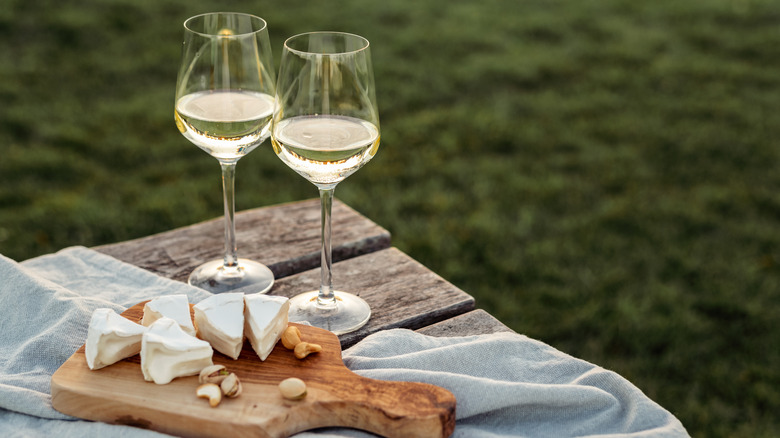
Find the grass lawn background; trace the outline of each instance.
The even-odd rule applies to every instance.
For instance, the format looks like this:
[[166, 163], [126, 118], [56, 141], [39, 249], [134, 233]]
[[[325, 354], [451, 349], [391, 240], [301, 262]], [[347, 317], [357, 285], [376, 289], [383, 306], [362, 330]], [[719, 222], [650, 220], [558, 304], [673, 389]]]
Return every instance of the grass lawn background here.
[[[277, 64], [285, 37], [310, 30], [341, 30], [361, 34], [372, 42], [383, 140], [377, 158], [338, 187], [335, 196], [391, 231], [395, 245], [475, 297], [478, 304], [515, 330], [623, 375], [680, 419], [693, 436], [780, 436], [780, 129], [780, 2], [767, 0], [705, 0], [638, 2], [630, 0], [438, 0], [332, 1], [4, 0], [0, 6], [0, 253], [19, 261], [76, 244], [88, 246], [131, 239], [222, 215], [218, 163], [184, 139], [173, 124], [173, 95], [185, 18], [217, 9], [256, 13], [268, 21]], [[244, 209], [315, 197], [316, 189], [277, 160], [267, 143], [240, 161], [237, 171], [237, 208]]]

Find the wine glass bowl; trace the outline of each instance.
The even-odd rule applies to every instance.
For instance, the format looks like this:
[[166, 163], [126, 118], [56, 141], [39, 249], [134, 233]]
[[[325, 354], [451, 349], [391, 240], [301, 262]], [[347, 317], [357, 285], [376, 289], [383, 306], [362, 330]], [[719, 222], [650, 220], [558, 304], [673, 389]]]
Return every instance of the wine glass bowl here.
[[241, 291], [249, 293], [265, 293], [273, 286], [274, 275], [264, 264], [237, 257], [234, 217], [234, 189], [235, 169], [237, 162], [269, 137], [274, 104], [275, 82], [271, 51], [266, 22], [262, 18], [247, 14], [218, 12], [198, 15], [185, 20], [181, 63], [177, 79], [174, 117], [177, 127], [184, 137], [219, 161], [222, 171], [225, 224], [225, 247], [223, 259], [209, 261], [196, 268], [188, 279], [189, 284], [214, 292]]
[[331, 209], [334, 189], [339, 183], [362, 167], [376, 155], [380, 141], [379, 120], [375, 94], [375, 87], [368, 40], [356, 35], [338, 32], [313, 32], [290, 37], [284, 44], [277, 84], [276, 106], [272, 123], [271, 136], [274, 152], [286, 165], [319, 188], [322, 207], [321, 283], [320, 290], [307, 292], [292, 298], [289, 315], [290, 321], [305, 322], [341, 334], [357, 330], [367, 322], [371, 313], [369, 305], [357, 295], [332, 290], [331, 230]]

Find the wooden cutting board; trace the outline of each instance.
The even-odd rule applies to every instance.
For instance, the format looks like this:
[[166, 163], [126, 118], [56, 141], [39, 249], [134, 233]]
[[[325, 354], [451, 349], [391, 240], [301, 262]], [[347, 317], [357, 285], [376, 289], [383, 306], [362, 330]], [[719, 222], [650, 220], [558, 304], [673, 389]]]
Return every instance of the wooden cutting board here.
[[[140, 366], [140, 355], [134, 356], [102, 369], [91, 371], [86, 364], [84, 345], [76, 352], [51, 376], [52, 406], [60, 412], [84, 419], [139, 427], [180, 436], [207, 437], [223, 436], [284, 437], [309, 429], [336, 426], [360, 429], [388, 437], [448, 437], [454, 430], [456, 400], [450, 392], [434, 385], [419, 383], [382, 381], [362, 377], [348, 370], [342, 360], [339, 339], [329, 331], [304, 325], [290, 324], [299, 326], [304, 341], [321, 344], [323, 351], [299, 360], [279, 342], [266, 361], [260, 361], [247, 341], [237, 361], [214, 351], [214, 364], [222, 364], [239, 377], [243, 388], [242, 395], [233, 399], [224, 398], [219, 407], [211, 408], [206, 399], [196, 398], [195, 391], [199, 385], [197, 376], [177, 378], [166, 386], [144, 381]], [[308, 395], [301, 401], [286, 400], [279, 394], [278, 383], [288, 377], [299, 377], [307, 383]], [[141, 320], [144, 303], [140, 303], [121, 314], [136, 323]]]

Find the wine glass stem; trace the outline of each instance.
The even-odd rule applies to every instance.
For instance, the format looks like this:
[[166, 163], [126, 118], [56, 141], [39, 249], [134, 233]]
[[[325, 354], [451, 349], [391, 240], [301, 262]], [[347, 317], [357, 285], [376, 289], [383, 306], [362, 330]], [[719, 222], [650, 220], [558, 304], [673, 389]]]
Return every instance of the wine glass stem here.
[[227, 163], [221, 162], [223, 191], [224, 210], [225, 216], [225, 242], [224, 269], [234, 269], [238, 266], [235, 226], [234, 218], [235, 214], [235, 163]]
[[321, 225], [322, 229], [321, 240], [321, 283], [317, 300], [319, 306], [331, 306], [335, 305], [335, 298], [332, 287], [332, 258], [331, 235], [331, 214], [334, 188], [324, 189], [319, 190], [321, 202]]

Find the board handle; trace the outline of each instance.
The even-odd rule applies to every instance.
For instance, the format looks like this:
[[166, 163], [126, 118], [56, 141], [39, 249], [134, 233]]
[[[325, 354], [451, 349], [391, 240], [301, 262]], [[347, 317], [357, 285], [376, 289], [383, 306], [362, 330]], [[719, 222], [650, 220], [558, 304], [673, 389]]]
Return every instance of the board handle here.
[[410, 382], [397, 382], [379, 381], [366, 378], [364, 394], [368, 395], [365, 400], [367, 413], [371, 418], [370, 424], [382, 426], [377, 430], [369, 431], [392, 438], [399, 437], [448, 437], [453, 433], [455, 425], [456, 403], [454, 395], [446, 389], [426, 383]]
[[455, 426], [456, 401], [454, 395], [446, 389], [426, 383], [373, 380], [354, 374], [339, 381], [329, 383], [326, 387], [310, 388], [308, 400], [293, 408], [283, 425], [277, 424], [283, 428], [292, 427], [277, 435], [271, 432], [271, 436], [287, 436], [313, 428], [328, 427], [347, 427], [363, 430], [390, 438], [413, 438], [448, 437], [453, 433]]

